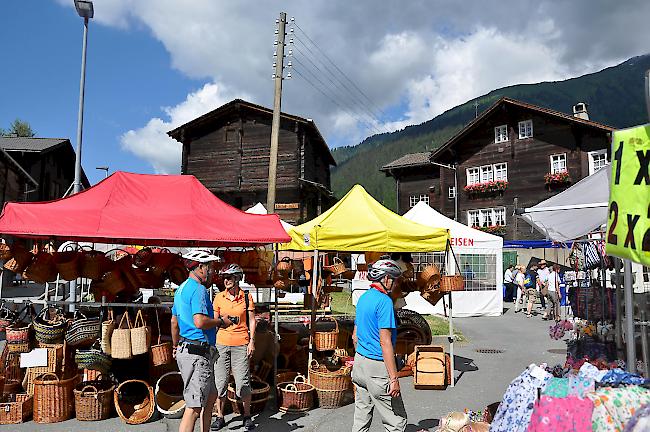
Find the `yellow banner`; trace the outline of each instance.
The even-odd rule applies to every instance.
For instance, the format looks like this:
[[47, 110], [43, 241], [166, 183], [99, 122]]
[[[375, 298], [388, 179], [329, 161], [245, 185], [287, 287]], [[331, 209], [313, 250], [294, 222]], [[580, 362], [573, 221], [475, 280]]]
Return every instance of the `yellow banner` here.
[[610, 195], [606, 249], [606, 253], [650, 266], [650, 124], [614, 132], [612, 140], [612, 154]]

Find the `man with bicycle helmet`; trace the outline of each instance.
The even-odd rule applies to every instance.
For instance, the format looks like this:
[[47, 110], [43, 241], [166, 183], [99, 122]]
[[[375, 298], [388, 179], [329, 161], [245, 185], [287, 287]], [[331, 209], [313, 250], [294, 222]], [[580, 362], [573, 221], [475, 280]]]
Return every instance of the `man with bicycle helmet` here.
[[196, 420], [201, 419], [201, 432], [209, 431], [212, 409], [217, 396], [214, 380], [213, 367], [216, 355], [215, 345], [216, 341], [216, 328], [224, 324], [223, 320], [214, 318], [213, 307], [206, 287], [211, 285], [213, 264], [220, 258], [207, 251], [197, 249], [182, 255], [185, 265], [190, 273], [188, 279], [179, 286], [174, 295], [174, 304], [172, 309], [171, 328], [174, 354], [184, 383], [183, 397], [187, 406], [179, 427], [179, 432], [187, 432], [194, 431]]
[[352, 373], [352, 380], [356, 387], [356, 393], [353, 432], [369, 431], [375, 407], [379, 413], [386, 431], [404, 432], [407, 422], [406, 413], [400, 392], [394, 349], [396, 338], [396, 320], [390, 293], [396, 281], [401, 275], [402, 271], [398, 263], [390, 259], [381, 259], [370, 266], [367, 277], [372, 283], [371, 288], [360, 297], [357, 303], [353, 339], [356, 351]]
[[250, 360], [254, 352], [254, 340], [256, 325], [254, 312], [255, 308], [252, 297], [247, 291], [243, 291], [239, 285], [244, 275], [242, 268], [236, 264], [229, 264], [220, 271], [223, 278], [225, 289], [216, 295], [213, 302], [215, 315], [222, 317], [226, 326], [218, 332], [216, 343], [219, 356], [215, 369], [216, 388], [218, 393], [217, 406], [217, 417], [210, 430], [221, 430], [225, 425], [224, 414], [228, 383], [231, 371], [235, 379], [236, 395], [243, 403], [243, 425], [245, 430], [253, 430], [255, 427], [250, 415], [251, 401], [251, 383]]

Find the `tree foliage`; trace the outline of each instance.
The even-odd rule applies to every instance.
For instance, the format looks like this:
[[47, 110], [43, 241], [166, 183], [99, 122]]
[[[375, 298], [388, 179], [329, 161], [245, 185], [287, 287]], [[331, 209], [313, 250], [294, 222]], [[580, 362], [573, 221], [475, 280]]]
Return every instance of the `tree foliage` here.
[[10, 135], [14, 135], [20, 137], [34, 137], [35, 133], [28, 122], [16, 118], [10, 125], [8, 129], [4, 129], [0, 128], [0, 135], [5, 136]]

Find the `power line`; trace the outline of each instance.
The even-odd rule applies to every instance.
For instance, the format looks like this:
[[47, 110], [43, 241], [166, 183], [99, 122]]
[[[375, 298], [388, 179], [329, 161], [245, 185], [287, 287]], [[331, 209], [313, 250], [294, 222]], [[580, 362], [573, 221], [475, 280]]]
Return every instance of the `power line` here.
[[300, 31], [322, 54], [353, 86], [360, 94], [364, 96], [367, 101], [375, 107], [384, 117], [389, 117], [376, 105], [354, 82], [354, 81], [349, 78], [327, 55], [309, 36], [294, 20], [293, 25], [300, 30]]

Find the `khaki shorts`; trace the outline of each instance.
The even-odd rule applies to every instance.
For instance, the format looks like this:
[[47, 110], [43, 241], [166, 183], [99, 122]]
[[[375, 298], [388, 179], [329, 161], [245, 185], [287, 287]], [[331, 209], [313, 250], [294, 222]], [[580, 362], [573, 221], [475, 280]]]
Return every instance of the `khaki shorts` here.
[[533, 299], [534, 300], [538, 296], [538, 292], [536, 288], [526, 288], [526, 294], [529, 299]]
[[214, 376], [214, 364], [216, 357], [216, 349], [211, 346], [209, 357], [188, 353], [186, 344], [180, 343], [176, 355], [176, 360], [184, 383], [183, 396], [187, 407], [192, 408], [196, 408], [205, 407], [210, 396], [216, 394], [216, 390]]
[[251, 394], [250, 363], [247, 353], [247, 345], [233, 346], [221, 345], [217, 344], [218, 356], [218, 360], [215, 365], [214, 372], [217, 392], [219, 397], [222, 398], [227, 396], [227, 389], [231, 370], [235, 380], [236, 394], [238, 398]]

